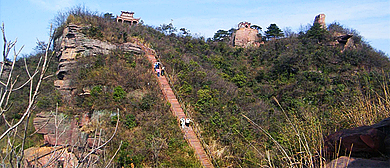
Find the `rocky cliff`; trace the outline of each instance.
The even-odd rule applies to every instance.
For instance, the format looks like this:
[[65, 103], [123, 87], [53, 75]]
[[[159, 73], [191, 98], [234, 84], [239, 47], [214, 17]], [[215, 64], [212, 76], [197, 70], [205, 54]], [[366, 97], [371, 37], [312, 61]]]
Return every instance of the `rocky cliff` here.
[[[53, 162], [54, 165], [71, 165], [72, 168], [78, 162], [77, 158], [81, 158], [82, 152], [89, 151], [102, 143], [99, 134], [88, 131], [88, 125], [92, 125], [93, 122], [100, 122], [93, 118], [94, 113], [85, 112], [78, 115], [68, 116], [61, 113], [56, 114], [47, 112], [42, 112], [37, 114], [33, 121], [36, 132], [43, 135], [44, 139], [45, 147], [36, 147], [25, 150], [25, 165], [34, 167], [35, 166], [39, 167], [51, 162], [51, 158], [54, 154], [62, 163]], [[55, 87], [59, 90], [63, 97], [63, 102], [70, 102], [76, 92], [75, 81], [70, 77], [77, 74], [72, 74], [72, 70], [76, 68], [78, 59], [84, 57], [92, 57], [98, 54], [108, 54], [114, 50], [121, 50], [138, 54], [143, 54], [141, 47], [133, 43], [113, 44], [90, 38], [81, 32], [84, 29], [88, 29], [88, 27], [81, 27], [70, 23], [64, 30], [61, 37], [56, 40], [56, 50], [59, 61], [57, 74], [57, 79], [54, 83]]]
[[64, 30], [62, 35], [56, 42], [57, 57], [60, 62], [58, 66], [57, 77], [58, 78], [54, 83], [55, 87], [59, 90], [65, 100], [69, 100], [75, 92], [75, 86], [73, 82], [69, 77], [69, 72], [75, 68], [78, 58], [82, 57], [86, 57], [93, 56], [97, 54], [107, 54], [113, 50], [118, 50], [116, 49], [137, 53], [142, 53], [141, 47], [133, 43], [113, 44], [94, 39], [89, 38], [84, 34], [82, 33], [81, 29], [86, 29], [89, 27], [83, 27], [73, 24], [69, 24]]

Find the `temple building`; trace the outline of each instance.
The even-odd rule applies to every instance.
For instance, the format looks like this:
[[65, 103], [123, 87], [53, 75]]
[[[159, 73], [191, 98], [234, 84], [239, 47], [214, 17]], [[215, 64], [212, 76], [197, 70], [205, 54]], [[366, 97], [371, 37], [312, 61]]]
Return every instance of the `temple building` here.
[[135, 12], [121, 11], [121, 15], [116, 17], [117, 22], [128, 23], [130, 23], [130, 25], [134, 25], [139, 23], [140, 18], [135, 18], [133, 17], [134, 13]]

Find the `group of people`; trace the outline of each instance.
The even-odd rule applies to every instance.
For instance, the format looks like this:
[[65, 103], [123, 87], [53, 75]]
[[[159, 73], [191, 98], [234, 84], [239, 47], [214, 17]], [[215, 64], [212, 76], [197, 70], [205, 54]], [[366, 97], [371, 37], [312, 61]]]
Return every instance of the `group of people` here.
[[160, 73], [162, 77], [163, 76], [165, 72], [165, 67], [163, 66], [162, 65], [160, 62], [156, 62], [154, 65], [154, 69], [157, 74], [158, 77], [160, 77]]
[[180, 120], [180, 124], [183, 130], [185, 127], [185, 126], [189, 127], [191, 121], [192, 120], [188, 118], [184, 119], [186, 118], [181, 118]]

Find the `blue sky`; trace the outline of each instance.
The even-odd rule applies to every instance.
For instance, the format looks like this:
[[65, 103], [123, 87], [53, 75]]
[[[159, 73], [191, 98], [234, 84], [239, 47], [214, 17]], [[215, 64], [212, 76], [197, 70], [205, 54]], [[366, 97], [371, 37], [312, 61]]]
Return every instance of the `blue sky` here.
[[199, 0], [193, 1], [171, 0], [121, 0], [117, 1], [89, 0], [0, 0], [0, 21], [5, 23], [6, 35], [8, 39], [13, 41], [17, 38], [17, 47], [19, 48], [24, 44], [23, 54], [28, 54], [34, 51], [37, 39], [46, 42], [49, 34], [50, 21], [54, 18], [58, 11], [64, 11], [77, 5], [85, 5], [89, 10], [104, 13], [108, 12], [118, 16], [121, 10], [130, 11], [135, 11], [134, 17], [142, 19], [146, 25], [158, 26], [162, 24], [168, 24], [172, 20], [175, 27], [180, 28], [184, 27], [190, 30], [192, 34], [207, 37], [212, 37], [216, 31], [220, 29], [227, 30], [231, 28], [236, 28], [238, 23], [242, 21], [247, 21], [260, 26], [265, 30], [271, 23], [276, 23], [282, 30], [287, 27], [295, 32], [299, 31], [301, 26], [312, 24], [315, 16], [321, 13], [326, 14], [326, 23], [338, 22], [346, 27], [355, 29], [376, 49], [384, 51], [388, 56], [390, 53], [390, 0], [349, 0], [345, 1], [327, 0], [318, 1], [306, 0], [295, 1], [291, 0], [245, 0], [241, 1], [235, 0]]

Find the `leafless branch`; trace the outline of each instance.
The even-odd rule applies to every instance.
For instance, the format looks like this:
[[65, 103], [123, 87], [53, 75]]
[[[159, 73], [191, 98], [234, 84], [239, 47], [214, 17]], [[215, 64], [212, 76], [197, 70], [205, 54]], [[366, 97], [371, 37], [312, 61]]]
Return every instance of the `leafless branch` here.
[[121, 141], [119, 146], [115, 153], [112, 157], [108, 163], [105, 168], [108, 168], [112, 161], [115, 157], [121, 148], [123, 142]]
[[45, 124], [44, 124], [35, 131], [29, 135], [31, 137], [32, 136], [42, 129], [50, 122], [50, 117], [46, 122]]
[[[42, 57], [40, 58], [44, 60], [43, 63], [43, 64], [41, 68], [41, 71], [39, 79], [34, 91], [33, 92], [31, 87], [30, 92], [30, 97], [28, 106], [25, 111], [24, 113], [17, 123], [12, 126], [5, 131], [4, 131], [0, 137], [0, 140], [4, 138], [9, 132], [19, 126], [25, 119], [29, 114], [30, 113], [36, 98], [38, 94], [38, 92], [44, 76], [44, 72], [46, 71], [47, 65], [47, 60], [49, 51], [49, 47], [51, 43], [52, 39], [52, 36], [51, 36], [45, 52], [45, 54], [43, 58]], [[14, 67], [16, 59], [17, 53], [15, 53], [13, 62], [7, 84], [8, 85], [11, 78], [12, 70]], [[4, 95], [0, 103], [1, 106], [4, 100], [5, 99], [3, 99], [5, 95]], [[37, 70], [40, 65], [38, 63], [37, 68]], [[3, 33], [4, 35], [4, 30]]]
[[119, 108], [118, 111], [117, 116], [118, 116], [116, 125], [114, 133], [112, 135], [109, 140], [108, 140], [104, 143], [98, 147], [94, 149], [86, 155], [83, 159], [79, 161], [79, 164], [75, 167], [79, 167], [81, 163], [85, 162], [85, 161], [91, 154], [96, 152], [99, 148], [100, 149], [108, 144], [114, 137], [117, 131], [119, 124], [119, 119], [120, 117], [119, 112]]

